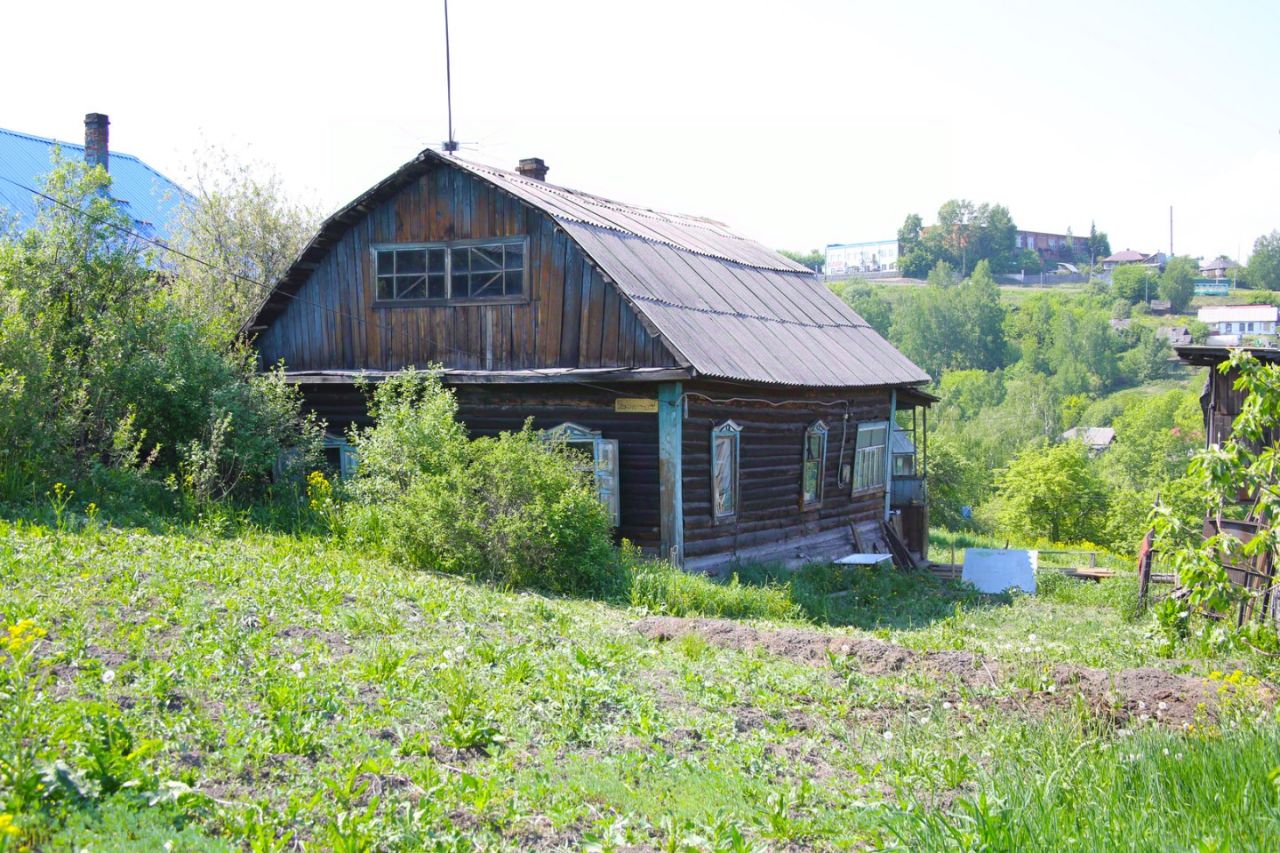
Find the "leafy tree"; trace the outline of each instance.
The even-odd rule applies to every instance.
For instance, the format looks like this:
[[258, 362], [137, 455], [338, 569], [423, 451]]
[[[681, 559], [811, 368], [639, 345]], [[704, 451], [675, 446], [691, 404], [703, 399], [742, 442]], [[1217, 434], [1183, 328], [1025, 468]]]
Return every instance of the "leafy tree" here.
[[925, 278], [933, 268], [936, 262], [930, 252], [921, 246], [917, 246], [901, 256], [899, 262], [899, 271], [906, 277], [920, 279]]
[[923, 226], [921, 217], [914, 213], [908, 215], [899, 229], [897, 235], [901, 253], [905, 255], [921, 246]]
[[1043, 261], [1038, 253], [1030, 249], [1023, 249], [1017, 255], [1014, 261], [1014, 267], [1019, 270], [1025, 273], [1040, 273], [1043, 269]]
[[983, 203], [978, 207], [974, 219], [974, 232], [973, 245], [969, 256], [974, 265], [983, 260], [989, 263], [991, 271], [998, 273], [1012, 272], [1017, 266], [1016, 236], [1017, 228], [1007, 207]]
[[1107, 233], [1098, 231], [1094, 222], [1090, 223], [1090, 232], [1088, 240], [1088, 247], [1093, 263], [1112, 254]]
[[999, 477], [996, 496], [991, 510], [1002, 532], [1014, 537], [1029, 540], [1045, 538], [1055, 542], [1086, 542], [1106, 523], [1106, 486], [1091, 469], [1087, 451], [1081, 442], [1067, 442], [1051, 446], [1033, 444], [1017, 455]]
[[1255, 242], [1247, 267], [1247, 279], [1251, 287], [1270, 291], [1280, 290], [1280, 231], [1273, 230], [1270, 234], [1260, 236]]
[[1112, 288], [1115, 296], [1131, 303], [1146, 302], [1150, 294], [1158, 292], [1158, 283], [1154, 274], [1149, 268], [1139, 264], [1125, 264], [1116, 267], [1112, 273]]
[[987, 266], [980, 265], [974, 276], [957, 285], [947, 286], [937, 283], [943, 279], [947, 269], [936, 269], [938, 274], [931, 277], [936, 283], [908, 290], [895, 311], [889, 338], [909, 357], [932, 375], [940, 375], [945, 369], [995, 369], [1003, 365], [1005, 344], [1003, 328], [1005, 313], [997, 288]]
[[1120, 356], [1119, 371], [1123, 377], [1134, 384], [1141, 384], [1162, 378], [1168, 374], [1173, 353], [1169, 341], [1149, 327], [1139, 325], [1134, 332], [1135, 345]]
[[927, 283], [931, 286], [945, 288], [953, 286], [959, 279], [951, 265], [945, 260], [939, 260], [930, 271], [927, 278]]
[[1002, 375], [999, 371], [969, 370], [951, 370], [943, 373], [938, 385], [938, 391], [941, 401], [939, 408], [944, 411], [944, 415], [953, 415], [962, 420], [976, 418], [982, 411], [994, 408], [1002, 403], [1005, 397], [1005, 389]]
[[1182, 390], [1172, 390], [1161, 394], [1135, 396], [1112, 423], [1117, 434], [1115, 443], [1100, 460], [1106, 477], [1118, 486], [1137, 491], [1157, 489], [1160, 485], [1185, 474], [1188, 459], [1203, 443], [1203, 417], [1196, 393]]
[[1161, 298], [1170, 302], [1171, 310], [1177, 313], [1183, 312], [1190, 303], [1194, 295], [1195, 278], [1198, 272], [1198, 265], [1193, 259], [1185, 257], [1176, 257], [1169, 260], [1164, 271], [1159, 278], [1158, 290]]
[[1187, 321], [1186, 326], [1194, 344], [1203, 344], [1212, 331], [1208, 325], [1196, 319], [1191, 319]]
[[807, 267], [815, 272], [820, 271], [825, 263], [825, 254], [817, 249], [813, 249], [806, 253], [779, 249], [778, 252], [785, 257]]
[[295, 259], [314, 232], [321, 215], [312, 205], [290, 200], [278, 175], [262, 164], [239, 162], [224, 150], [211, 147], [200, 153], [188, 181], [194, 196], [181, 207], [172, 246], [207, 263], [173, 255], [178, 281], [172, 291], [181, 305], [217, 323], [232, 335], [266, 294], [265, 287], [273, 284]]
[[132, 224], [109, 195], [110, 177], [103, 169], [59, 161], [44, 183], [44, 192], [55, 200], [42, 205], [35, 226], [14, 240], [0, 242], [0, 373], [5, 378], [0, 400], [0, 447], [19, 452], [0, 466], [0, 491], [30, 493], [57, 479], [67, 481], [103, 477], [160, 485], [152, 474], [172, 474], [181, 493], [201, 500], [267, 483], [282, 452], [298, 467], [317, 457], [320, 425], [302, 415], [300, 395], [278, 375], [257, 376], [253, 354], [241, 346], [230, 346], [203, 318], [174, 303], [167, 277], [154, 273], [154, 260], [125, 234]]
[[832, 286], [833, 291], [881, 335], [888, 337], [892, 319], [892, 304], [885, 296], [882, 288], [874, 287], [864, 280], [856, 279], [846, 282], [842, 282]]

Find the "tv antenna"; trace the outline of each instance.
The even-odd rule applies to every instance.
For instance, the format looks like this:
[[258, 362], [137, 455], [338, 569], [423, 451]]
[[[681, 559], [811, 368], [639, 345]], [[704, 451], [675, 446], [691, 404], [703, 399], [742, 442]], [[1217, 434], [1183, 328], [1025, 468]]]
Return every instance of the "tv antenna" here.
[[448, 139], [442, 143], [442, 150], [447, 153], [452, 153], [458, 150], [459, 144], [454, 137], [452, 118], [451, 73], [451, 65], [448, 16], [448, 0], [443, 0], [445, 33], [446, 59], [446, 78], [448, 125]]

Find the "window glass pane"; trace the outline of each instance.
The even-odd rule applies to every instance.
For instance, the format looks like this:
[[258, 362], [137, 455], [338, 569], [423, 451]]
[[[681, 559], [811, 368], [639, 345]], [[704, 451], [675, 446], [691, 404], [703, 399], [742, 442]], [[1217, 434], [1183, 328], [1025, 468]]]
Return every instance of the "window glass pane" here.
[[730, 432], [723, 434], [715, 434], [713, 442], [713, 500], [715, 516], [720, 517], [734, 514], [736, 510], [737, 443], [738, 433]]
[[427, 268], [429, 272], [438, 273], [444, 273], [445, 269], [445, 249], [427, 249]]
[[471, 251], [471, 268], [473, 272], [481, 272], [496, 271], [502, 269], [502, 245], [492, 247], [473, 247]]
[[431, 274], [427, 276], [427, 297], [433, 299], [442, 299], [446, 297], [445, 282], [445, 276], [442, 274]]
[[491, 296], [499, 296], [503, 294], [502, 274], [481, 274], [473, 272], [471, 276], [472, 296], [478, 297]]
[[401, 250], [396, 252], [396, 273], [399, 274], [424, 272], [426, 264], [426, 251], [421, 249], [415, 250]]
[[394, 252], [390, 251], [378, 251], [376, 255], [377, 265], [377, 275], [391, 275], [394, 271]]
[[394, 298], [394, 279], [390, 276], [379, 276], [377, 279], [376, 298], [380, 300], [389, 300]]
[[454, 249], [451, 253], [452, 272], [455, 274], [468, 272], [470, 269], [470, 251], [464, 247], [460, 249]]
[[449, 295], [452, 298], [465, 298], [470, 296], [470, 278], [468, 274], [455, 271], [451, 277], [451, 291]]
[[397, 299], [420, 299], [425, 297], [425, 278], [422, 276], [397, 276]]
[[522, 291], [522, 285], [523, 273], [519, 271], [509, 271], [504, 274], [505, 285], [504, 288], [506, 295], [519, 295]]
[[523, 244], [518, 243], [505, 245], [505, 253], [504, 268], [508, 270], [518, 270], [523, 269], [524, 251]]

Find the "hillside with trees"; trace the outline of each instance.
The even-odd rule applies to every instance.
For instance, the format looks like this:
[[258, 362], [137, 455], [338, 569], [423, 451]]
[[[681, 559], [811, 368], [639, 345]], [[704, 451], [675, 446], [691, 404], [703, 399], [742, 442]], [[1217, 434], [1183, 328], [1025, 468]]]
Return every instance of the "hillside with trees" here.
[[[1136, 265], [1118, 268], [1112, 286], [1097, 282], [1081, 290], [1031, 290], [1010, 301], [994, 281], [988, 259], [978, 261], [971, 275], [961, 278], [946, 259], [935, 264], [922, 287], [880, 286], [855, 281], [833, 284], [833, 289], [874, 327], [935, 378], [934, 392], [942, 399], [930, 414], [929, 463], [931, 511], [935, 523], [1021, 541], [1091, 542], [1126, 553], [1137, 547], [1157, 498], [1175, 506], [1188, 487], [1184, 481], [1187, 456], [1202, 443], [1198, 377], [1177, 363], [1158, 327], [1175, 321], [1147, 316], [1145, 299], [1161, 296], [1183, 311], [1190, 303], [1194, 261], [1176, 257], [1161, 274]], [[1116, 430], [1114, 446], [1098, 454], [1061, 438], [1072, 427], [1108, 427]]]

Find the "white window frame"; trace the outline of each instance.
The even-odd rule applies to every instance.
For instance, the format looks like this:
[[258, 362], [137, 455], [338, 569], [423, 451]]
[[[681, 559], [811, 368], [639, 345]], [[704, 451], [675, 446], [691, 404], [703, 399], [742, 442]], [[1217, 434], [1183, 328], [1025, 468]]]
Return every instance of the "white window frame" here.
[[[856, 436], [851, 494], [855, 495], [880, 491], [885, 488], [888, 469], [885, 455], [888, 451], [889, 433], [889, 421], [859, 424]], [[875, 431], [882, 431], [879, 442], [871, 445]]]
[[567, 422], [542, 431], [543, 437], [549, 441], [581, 446], [591, 454], [591, 472], [595, 485], [597, 497], [609, 513], [612, 523], [616, 527], [620, 524], [619, 449], [617, 440], [603, 438], [601, 431], [592, 430], [572, 422]]
[[[801, 508], [808, 509], [820, 507], [823, 501], [827, 455], [829, 443], [829, 430], [824, 421], [818, 420], [805, 429], [802, 451], [801, 480]], [[815, 488], [811, 498], [808, 488], [809, 470], [812, 464], [817, 466]], [[818, 440], [820, 448], [816, 458], [811, 457], [810, 450], [814, 439]]]
[[[734, 519], [738, 513], [740, 502], [740, 449], [742, 428], [731, 419], [717, 426], [713, 427], [710, 432], [710, 465], [711, 505], [712, 518], [715, 523], [721, 523]], [[717, 446], [722, 438], [731, 444], [728, 456], [723, 459], [728, 468], [723, 468], [718, 465]], [[727, 490], [722, 483], [722, 478], [726, 472], [730, 480]], [[726, 500], [722, 504], [721, 495], [726, 495]], [[729, 507], [723, 509], [725, 502]]]
[[[480, 303], [528, 302], [529, 278], [529, 249], [527, 236], [512, 237], [460, 240], [441, 242], [376, 243], [370, 248], [371, 264], [370, 280], [373, 288], [374, 308]], [[504, 277], [502, 294], [476, 295], [454, 295], [454, 252], [503, 247], [505, 260], [505, 249], [509, 246], [521, 248], [520, 293], [507, 293]], [[379, 295], [380, 278], [402, 278], [406, 276], [396, 274], [379, 276], [379, 253], [424, 250], [427, 254], [426, 267], [422, 275], [423, 297], [398, 298], [394, 293], [390, 297]], [[443, 275], [444, 297], [429, 297], [430, 252], [433, 250], [442, 251], [444, 260]], [[506, 272], [516, 272], [505, 268], [496, 275], [504, 276]], [[469, 271], [465, 272], [458, 270], [458, 274], [472, 276]], [[399, 287], [393, 281], [393, 288]]]
[[356, 451], [344, 437], [330, 434], [325, 434], [322, 445], [326, 449], [337, 448], [339, 452], [339, 468], [338, 473], [341, 478], [345, 480], [355, 475], [360, 460]]

